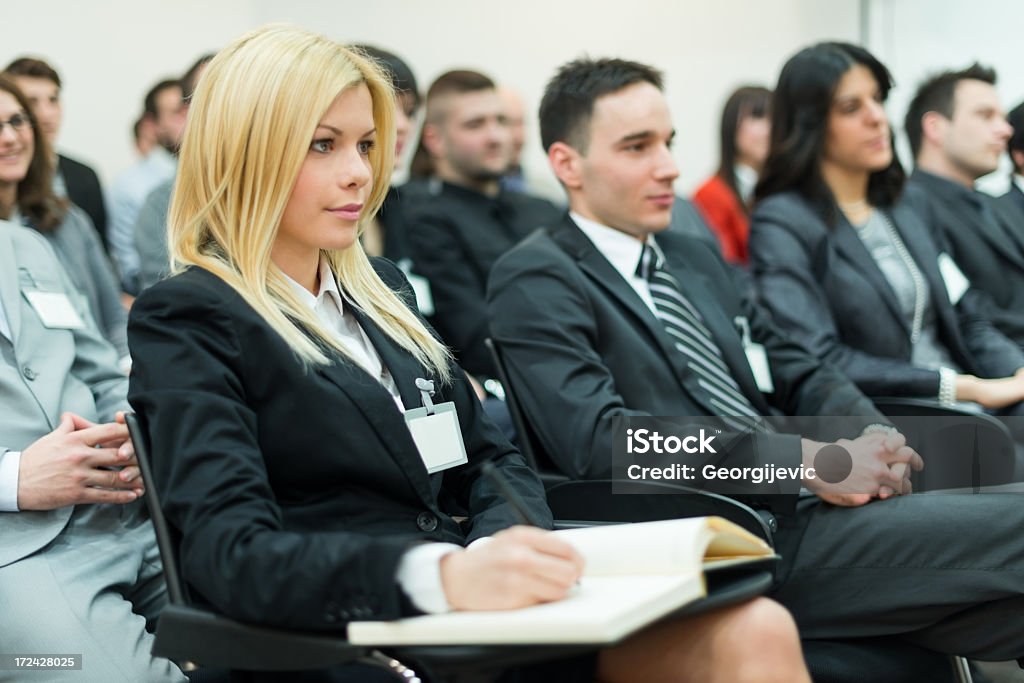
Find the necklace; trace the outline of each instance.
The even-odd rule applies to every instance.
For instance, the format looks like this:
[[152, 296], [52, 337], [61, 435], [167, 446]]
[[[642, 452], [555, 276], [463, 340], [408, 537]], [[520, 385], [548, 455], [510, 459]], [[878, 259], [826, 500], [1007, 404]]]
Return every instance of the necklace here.
[[845, 211], [849, 209], [850, 210], [857, 210], [867, 208], [869, 207], [867, 199], [862, 199], [852, 202], [845, 203], [843, 202], [837, 202], [838, 206]]

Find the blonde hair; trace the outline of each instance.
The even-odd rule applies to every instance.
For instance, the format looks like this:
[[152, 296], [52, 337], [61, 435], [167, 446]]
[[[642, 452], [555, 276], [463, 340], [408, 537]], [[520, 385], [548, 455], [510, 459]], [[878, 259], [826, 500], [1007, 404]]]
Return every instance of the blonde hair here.
[[[388, 188], [394, 153], [394, 97], [389, 81], [373, 61], [322, 36], [286, 25], [269, 25], [246, 34], [218, 53], [208, 66], [192, 97], [168, 219], [168, 242], [173, 272], [195, 265], [217, 275], [239, 293], [307, 364], [329, 364], [324, 347], [348, 356], [347, 352], [298, 298], [270, 257], [281, 218], [321, 117], [343, 90], [364, 83], [371, 94], [377, 141], [369, 154], [373, 182], [359, 232], [381, 206]], [[345, 292], [386, 334], [444, 380], [450, 379], [450, 352], [437, 341], [391, 289], [380, 280], [358, 241], [344, 250], [322, 250]]]

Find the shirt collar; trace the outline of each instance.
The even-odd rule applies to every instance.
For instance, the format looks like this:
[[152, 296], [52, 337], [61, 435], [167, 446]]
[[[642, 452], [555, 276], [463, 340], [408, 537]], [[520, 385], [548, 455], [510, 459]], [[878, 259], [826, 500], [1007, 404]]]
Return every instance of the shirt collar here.
[[1024, 193], [1024, 175], [1014, 174], [1012, 181], [1021, 192]]
[[734, 167], [734, 174], [736, 181], [739, 194], [743, 202], [749, 202], [753, 195], [758, 179], [758, 173], [752, 168], [744, 164], [737, 163]]
[[[644, 250], [645, 243], [622, 231], [608, 227], [570, 211], [570, 217], [591, 241], [598, 250], [627, 281], [637, 276], [637, 269]], [[653, 236], [649, 234], [646, 241], [656, 252], [660, 253]]]
[[333, 299], [340, 313], [344, 314], [343, 299], [335, 277], [327, 260], [321, 255], [319, 263], [319, 277], [320, 283], [319, 290], [316, 296], [284, 273], [285, 278], [295, 294], [310, 310], [315, 310], [327, 298]]

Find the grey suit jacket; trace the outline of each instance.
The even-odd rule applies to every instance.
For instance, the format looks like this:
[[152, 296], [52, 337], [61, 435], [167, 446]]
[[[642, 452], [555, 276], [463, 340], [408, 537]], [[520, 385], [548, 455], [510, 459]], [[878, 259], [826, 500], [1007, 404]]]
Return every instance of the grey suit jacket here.
[[[22, 450], [55, 428], [63, 412], [70, 411], [92, 421], [111, 421], [117, 410], [126, 409], [127, 378], [118, 370], [116, 352], [100, 334], [83, 300], [76, 292], [52, 250], [43, 237], [31, 230], [6, 221], [0, 221], [0, 299], [10, 330], [10, 337], [0, 336], [0, 454]], [[63, 529], [71, 515], [72, 506], [55, 510], [0, 513], [0, 567], [15, 562], [47, 544]], [[72, 330], [46, 328], [24, 294], [33, 290], [66, 293], [85, 324], [84, 329]]]

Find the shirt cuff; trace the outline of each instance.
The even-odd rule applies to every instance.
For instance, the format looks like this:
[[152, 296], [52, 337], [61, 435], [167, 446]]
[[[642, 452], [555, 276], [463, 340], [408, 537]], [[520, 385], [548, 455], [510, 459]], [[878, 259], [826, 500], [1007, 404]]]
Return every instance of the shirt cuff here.
[[405, 552], [400, 561], [396, 578], [400, 586], [415, 607], [429, 614], [449, 613], [452, 609], [447, 600], [441, 579], [440, 564], [441, 558], [451, 552], [461, 551], [462, 547], [449, 543], [427, 543], [416, 546]]
[[21, 451], [8, 451], [0, 455], [0, 512], [15, 512], [19, 511], [17, 503]]

